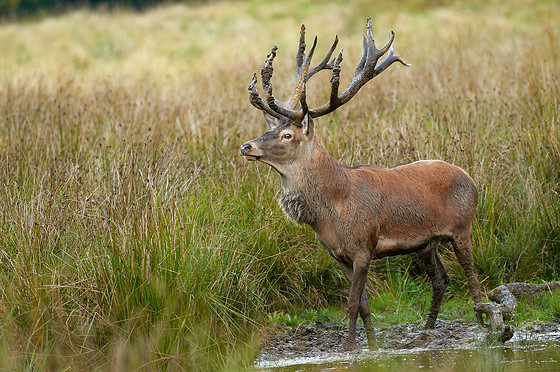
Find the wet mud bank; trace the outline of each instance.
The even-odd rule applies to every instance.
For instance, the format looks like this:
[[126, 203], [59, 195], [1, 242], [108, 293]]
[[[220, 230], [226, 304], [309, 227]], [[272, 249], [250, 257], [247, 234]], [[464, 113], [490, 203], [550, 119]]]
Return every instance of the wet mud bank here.
[[[373, 351], [368, 350], [367, 339], [363, 327], [358, 328], [357, 341], [359, 345], [359, 351], [345, 352], [343, 348], [347, 335], [347, 327], [341, 324], [325, 323], [318, 322], [313, 325], [307, 325], [288, 327], [277, 330], [275, 334], [266, 339], [255, 363], [257, 367], [270, 367], [312, 363], [315, 364], [328, 361], [355, 359], [361, 355], [365, 358], [371, 357], [371, 352], [389, 354], [413, 352], [421, 350], [471, 349], [503, 344], [499, 341], [500, 333], [491, 333], [488, 329], [479, 327], [474, 322], [470, 323], [459, 321], [442, 321], [438, 320], [435, 329], [425, 331], [421, 325], [398, 324], [390, 327], [376, 329], [376, 347]], [[540, 341], [560, 341], [560, 318], [543, 324], [516, 327], [515, 336], [507, 343], [514, 343]]]

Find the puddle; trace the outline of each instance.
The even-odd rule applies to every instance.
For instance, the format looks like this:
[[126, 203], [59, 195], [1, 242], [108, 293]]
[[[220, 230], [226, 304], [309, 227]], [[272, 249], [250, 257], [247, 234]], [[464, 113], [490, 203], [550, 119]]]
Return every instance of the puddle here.
[[256, 360], [255, 367], [262, 371], [328, 371], [332, 370], [365, 371], [445, 370], [454, 371], [492, 370], [505, 371], [555, 371], [560, 370], [560, 321], [555, 321], [544, 324], [517, 329], [512, 339], [505, 344], [488, 341], [488, 333], [475, 325], [459, 322], [438, 322], [435, 330], [423, 331], [420, 326], [400, 325], [376, 331], [379, 348], [372, 351], [368, 350], [363, 328], [359, 333], [360, 350], [351, 352], [338, 351], [346, 338], [345, 326], [319, 324], [315, 326], [294, 328], [269, 340]]

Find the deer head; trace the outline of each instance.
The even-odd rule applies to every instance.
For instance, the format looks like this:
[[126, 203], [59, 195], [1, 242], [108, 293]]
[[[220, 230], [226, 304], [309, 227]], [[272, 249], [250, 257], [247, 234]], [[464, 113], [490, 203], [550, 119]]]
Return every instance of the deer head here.
[[[371, 18], [367, 18], [367, 33], [362, 37], [363, 52], [351, 83], [343, 92], [339, 94], [341, 63], [343, 59], [341, 50], [334, 59], [330, 59], [338, 43], [337, 36], [323, 59], [317, 66], [310, 67], [312, 58], [317, 42], [316, 36], [310, 50], [306, 55], [305, 26], [301, 26], [299, 45], [296, 57], [296, 78], [290, 98], [285, 102], [278, 100], [273, 94], [271, 79], [273, 72], [273, 61], [276, 56], [277, 46], [273, 47], [261, 71], [262, 86], [266, 97], [266, 103], [261, 97], [256, 87], [257, 77], [255, 73], [249, 87], [250, 102], [263, 112], [270, 130], [261, 136], [242, 145], [241, 152], [248, 160], [258, 160], [268, 164], [282, 174], [288, 172], [291, 165], [296, 164], [299, 160], [307, 158], [312, 154], [316, 144], [313, 140], [314, 134], [313, 119], [330, 113], [350, 100], [362, 86], [396, 62], [410, 66], [393, 52], [394, 33], [392, 31], [388, 42], [382, 49], [377, 49], [372, 34]], [[326, 104], [310, 109], [306, 102], [306, 82], [320, 70], [332, 70], [330, 99]], [[388, 53], [381, 63], [376, 63], [387, 51]]]

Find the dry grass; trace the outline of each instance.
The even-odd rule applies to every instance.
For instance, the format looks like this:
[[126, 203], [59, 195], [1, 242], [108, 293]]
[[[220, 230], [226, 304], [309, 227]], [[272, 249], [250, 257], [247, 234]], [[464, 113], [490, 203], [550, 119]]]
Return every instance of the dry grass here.
[[[479, 185], [480, 201], [475, 230], [475, 260], [485, 286], [490, 287], [502, 281], [556, 279], [560, 268], [560, 89], [559, 32], [554, 19], [560, 8], [555, 2], [521, 0], [514, 3], [485, 2], [431, 6], [420, 0], [374, 7], [366, 2], [340, 3], [304, 2], [235, 2], [193, 7], [170, 5], [141, 13], [80, 11], [40, 21], [0, 25], [0, 277], [1, 369], [111, 369], [236, 369], [250, 366], [256, 337], [271, 310], [302, 306], [319, 306], [337, 299], [342, 279], [331, 259], [318, 248], [310, 231], [290, 224], [274, 203], [279, 187], [277, 176], [265, 166], [246, 163], [238, 154], [238, 145], [264, 131], [262, 116], [248, 102], [246, 89], [253, 72], [258, 70], [273, 43], [279, 45], [274, 81], [276, 94], [283, 98], [290, 90], [299, 25], [305, 21], [309, 35], [319, 35], [319, 50], [326, 50], [336, 33], [344, 50], [343, 83], [349, 80], [361, 52], [360, 36], [368, 14], [374, 18], [374, 37], [382, 43], [390, 29], [395, 29], [397, 50], [413, 67], [395, 66], [368, 85], [350, 104], [317, 123], [318, 134], [332, 154], [346, 164], [369, 163], [392, 166], [423, 158], [445, 159], [466, 168]], [[392, 289], [391, 271], [406, 270], [408, 258], [377, 263], [371, 273], [371, 294]], [[327, 73], [309, 87], [311, 104], [323, 101], [329, 92]], [[464, 291], [460, 268], [448, 257], [455, 295]]]

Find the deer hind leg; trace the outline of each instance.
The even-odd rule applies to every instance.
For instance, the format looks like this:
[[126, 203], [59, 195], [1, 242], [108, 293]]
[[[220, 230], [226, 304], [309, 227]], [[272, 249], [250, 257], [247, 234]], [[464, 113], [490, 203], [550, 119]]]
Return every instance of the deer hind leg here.
[[443, 300], [444, 294], [450, 280], [448, 275], [444, 267], [439, 258], [437, 251], [439, 240], [434, 240], [425, 245], [427, 246], [416, 253], [421, 263], [424, 267], [432, 283], [432, 298], [427, 320], [425, 326], [426, 329], [433, 329]]
[[[462, 267], [467, 278], [469, 289], [474, 302], [476, 306], [481, 303], [481, 291], [476, 270], [474, 266], [472, 251], [472, 232], [469, 230], [468, 232], [462, 235], [454, 236], [452, 240], [452, 245], [459, 262]], [[476, 315], [478, 322], [481, 326], [483, 324], [481, 312], [477, 312]]]
[[[358, 311], [361, 318], [364, 324], [368, 341], [369, 348], [374, 346], [375, 335], [374, 330], [371, 318], [371, 313], [367, 297], [366, 288], [365, 290], [365, 283], [363, 288], [358, 307]], [[343, 273], [350, 284], [352, 283], [353, 267], [343, 262], [337, 261]]]

